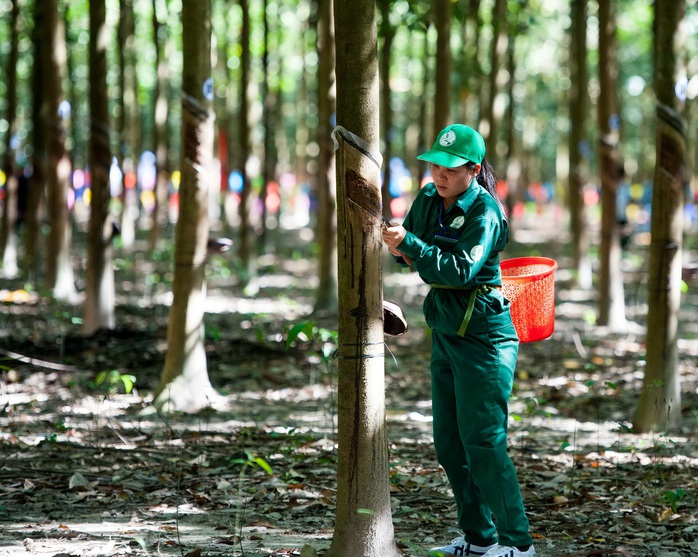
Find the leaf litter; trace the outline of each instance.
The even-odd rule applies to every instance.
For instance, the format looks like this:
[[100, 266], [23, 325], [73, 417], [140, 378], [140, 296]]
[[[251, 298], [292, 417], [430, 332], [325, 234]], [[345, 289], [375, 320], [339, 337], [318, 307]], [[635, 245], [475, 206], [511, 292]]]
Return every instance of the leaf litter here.
[[[336, 367], [313, 340], [299, 339], [287, 350], [283, 333], [298, 322], [286, 306], [261, 314], [207, 314], [208, 375], [227, 401], [225, 410], [163, 416], [152, 411], [148, 394], [158, 382], [166, 347], [166, 312], [125, 305], [119, 308], [119, 329], [81, 338], [77, 328], [55, 317], [77, 308], [59, 308], [47, 299], [2, 304], [2, 380], [0, 384], [0, 555], [172, 555], [309, 557], [324, 552], [332, 540], [335, 496]], [[693, 557], [698, 554], [698, 485], [696, 340], [680, 345], [684, 400], [681, 427], [670, 434], [635, 435], [629, 427], [642, 379], [641, 334], [613, 334], [582, 325], [560, 312], [553, 339], [521, 346], [515, 389], [510, 406], [510, 453], [516, 465], [538, 552], [542, 557], [608, 555], [643, 557]], [[396, 541], [406, 556], [426, 556], [429, 548], [455, 536], [455, 507], [432, 447], [428, 367], [429, 337], [420, 321], [421, 285], [386, 276], [386, 293], [404, 301], [411, 326], [407, 336], [386, 339], [387, 422], [390, 457], [390, 485]], [[127, 394], [118, 379], [122, 373], [136, 377], [135, 389]], [[97, 385], [94, 381], [105, 370], [118, 370], [112, 383]], [[696, 306], [694, 293], [683, 310]]]

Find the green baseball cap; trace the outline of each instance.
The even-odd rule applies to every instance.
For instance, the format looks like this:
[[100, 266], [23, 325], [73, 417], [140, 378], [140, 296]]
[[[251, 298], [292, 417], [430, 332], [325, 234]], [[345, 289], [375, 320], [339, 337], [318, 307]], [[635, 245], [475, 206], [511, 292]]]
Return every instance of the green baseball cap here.
[[470, 162], [480, 164], [484, 158], [486, 150], [484, 140], [480, 133], [468, 126], [460, 124], [454, 124], [443, 129], [439, 134], [431, 149], [422, 154], [417, 156], [418, 159], [430, 162], [448, 168], [455, 168]]

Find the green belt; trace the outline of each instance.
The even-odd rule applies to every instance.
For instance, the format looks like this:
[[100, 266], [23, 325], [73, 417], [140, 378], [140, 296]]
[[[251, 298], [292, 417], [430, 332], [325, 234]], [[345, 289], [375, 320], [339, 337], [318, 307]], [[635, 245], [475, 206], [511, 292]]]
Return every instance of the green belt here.
[[463, 337], [466, 331], [472, 315], [477, 294], [487, 294], [496, 289], [501, 289], [501, 286], [484, 284], [478, 286], [474, 288], [467, 287], [436, 284], [430, 284], [431, 288], [458, 290], [470, 292], [468, 304], [466, 312], [458, 331], [458, 336]]

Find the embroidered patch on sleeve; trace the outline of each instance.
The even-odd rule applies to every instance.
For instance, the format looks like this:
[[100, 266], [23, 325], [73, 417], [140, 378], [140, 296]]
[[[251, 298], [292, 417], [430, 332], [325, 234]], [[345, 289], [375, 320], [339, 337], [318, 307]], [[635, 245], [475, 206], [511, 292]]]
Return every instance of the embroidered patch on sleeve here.
[[478, 262], [482, 257], [484, 253], [484, 247], [481, 245], [475, 245], [470, 251], [470, 257], [474, 262]]

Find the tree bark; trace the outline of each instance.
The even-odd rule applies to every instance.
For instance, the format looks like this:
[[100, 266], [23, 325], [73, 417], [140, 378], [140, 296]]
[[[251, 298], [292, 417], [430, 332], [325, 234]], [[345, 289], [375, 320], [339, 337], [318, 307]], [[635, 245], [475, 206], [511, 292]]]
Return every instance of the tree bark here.
[[58, 14], [58, 0], [45, 0], [44, 41], [44, 69], [46, 81], [43, 85], [45, 93], [44, 115], [47, 125], [47, 152], [46, 177], [47, 181], [49, 234], [47, 248], [47, 285], [58, 299], [69, 299], [75, 292], [73, 270], [70, 258], [70, 249], [72, 233], [67, 202], [67, 196], [71, 169], [65, 142], [66, 138], [62, 119], [59, 113], [59, 108], [63, 98], [62, 86], [67, 54], [62, 19]]
[[10, 50], [7, 60], [7, 86], [6, 113], [7, 129], [5, 133], [5, 150], [2, 162], [2, 170], [5, 175], [5, 196], [3, 202], [2, 222], [0, 229], [0, 261], [2, 268], [0, 275], [6, 278], [13, 278], [18, 274], [17, 257], [17, 239], [15, 231], [15, 225], [17, 217], [17, 188], [18, 180], [15, 170], [14, 155], [12, 147], [12, 139], [15, 133], [17, 104], [17, 70], [18, 56], [20, 0], [12, 0], [9, 23], [10, 35]]
[[89, 103], [90, 107], [90, 127], [89, 158], [92, 177], [90, 213], [87, 248], [87, 283], [82, 332], [86, 334], [92, 334], [100, 328], [112, 329], [115, 324], [115, 299], [114, 276], [112, 261], [112, 235], [113, 227], [109, 213], [111, 198], [109, 176], [111, 161], [110, 135], [107, 82], [107, 34], [105, 0], [91, 0], [89, 7], [90, 15], [89, 71], [90, 79]]
[[439, 132], [450, 123], [451, 87], [451, 53], [450, 44], [451, 22], [451, 0], [434, 0], [435, 25], [437, 32], [437, 41], [435, 57], [436, 62], [435, 77], [434, 110], [433, 135], [432, 141], [436, 138]]
[[616, 202], [619, 183], [624, 173], [619, 151], [620, 133], [620, 121], [617, 85], [616, 34], [615, 14], [610, 0], [599, 0], [599, 78], [600, 90], [597, 108], [599, 141], [598, 146], [600, 173], [602, 218], [600, 252], [600, 270], [598, 284], [599, 295], [598, 324], [617, 332], [623, 332], [627, 326], [624, 295], [623, 276], [621, 266], [622, 255], [620, 241], [620, 233]]
[[588, 81], [586, 37], [587, 27], [587, 0], [572, 0], [571, 9], [570, 76], [571, 80], [570, 97], [569, 177], [568, 201], [570, 217], [570, 225], [572, 237], [573, 267], [578, 285], [586, 289], [591, 288], [591, 265], [588, 254], [589, 240], [587, 230], [587, 221], [585, 213], [584, 190], [586, 182], [586, 170], [585, 152], [586, 132], [585, 127], [589, 103], [587, 87]]
[[120, 224], [120, 239], [122, 247], [128, 249], [132, 247], [135, 240], [138, 209], [138, 195], [134, 180], [137, 170], [140, 147], [140, 134], [136, 66], [135, 35], [135, 20], [133, 4], [133, 0], [120, 0], [119, 38], [120, 62], [120, 84], [121, 94], [119, 98], [120, 110], [119, 126], [120, 148], [119, 153], [120, 167], [124, 175]]
[[151, 250], [155, 249], [161, 236], [161, 230], [167, 223], [167, 192], [169, 177], [169, 166], [168, 161], [169, 145], [167, 129], [167, 117], [169, 109], [169, 103], [167, 94], [169, 75], [168, 59], [165, 51], [168, 40], [161, 40], [160, 35], [163, 29], [167, 32], [167, 26], [161, 23], [158, 12], [158, 0], [153, 0], [153, 28], [156, 57], [155, 61], [157, 78], [154, 94], [153, 113], [153, 141], [156, 158], [156, 171], [157, 175], [154, 195], [153, 220], [149, 241]]
[[390, 203], [392, 196], [390, 191], [391, 171], [390, 161], [393, 155], [392, 138], [393, 116], [391, 105], [392, 92], [390, 86], [390, 72], [392, 57], [392, 46], [395, 35], [395, 27], [390, 23], [391, 0], [380, 0], [379, 9], [381, 14], [380, 35], [383, 40], [379, 61], [380, 91], [381, 100], [380, 104], [381, 128], [384, 161], [383, 168], [383, 176], [381, 192], [383, 209], [383, 216], [389, 220], [392, 218]]
[[334, 132], [338, 142], [337, 157], [339, 312], [338, 361], [338, 452], [337, 505], [334, 536], [326, 557], [397, 557], [400, 553], [395, 544], [390, 504], [384, 386], [384, 359], [382, 315], [380, 156], [376, 155], [379, 129], [379, 95], [375, 0], [335, 3], [335, 23], [337, 58], [337, 117], [338, 129]]
[[41, 255], [39, 251], [40, 225], [40, 213], [44, 204], [46, 165], [46, 151], [47, 135], [46, 124], [43, 114], [44, 101], [46, 94], [43, 84], [46, 80], [44, 59], [46, 55], [44, 44], [44, 32], [46, 4], [42, 2], [34, 2], [34, 29], [32, 35], [32, 40], [34, 51], [34, 65], [32, 71], [32, 142], [34, 149], [32, 156], [32, 171], [27, 194], [27, 208], [25, 216], [25, 246], [24, 273], [28, 282], [32, 283], [38, 281], [41, 274]]
[[248, 90], [250, 82], [250, 25], [249, 0], [240, 0], [242, 11], [242, 25], [240, 37], [241, 58], [240, 91], [240, 111], [238, 116], [239, 138], [239, 145], [238, 166], [243, 178], [243, 182], [239, 210], [240, 225], [239, 232], [239, 255], [246, 273], [245, 281], [249, 285], [256, 273], [253, 254], [254, 244], [254, 234], [251, 223], [252, 186], [246, 168], [250, 150], [249, 107]]
[[507, 0], [496, 0], [492, 16], [493, 33], [494, 39], [491, 44], [490, 59], [489, 92], [484, 112], [484, 119], [479, 126], [486, 140], [486, 147], [488, 159], [497, 167], [497, 138], [499, 131], [499, 125], [503, 116], [503, 109], [500, 95], [504, 84], [502, 76], [506, 72], [500, 72], [500, 67], [505, 58], [508, 46], [507, 5]]
[[318, 114], [319, 122], [317, 139], [319, 147], [317, 186], [319, 202], [319, 210], [317, 228], [317, 237], [319, 245], [318, 275], [319, 281], [314, 309], [317, 312], [335, 313], [338, 307], [337, 274], [336, 198], [336, 183], [334, 173], [335, 169], [331, 135], [331, 122], [336, 106], [334, 91], [335, 69], [334, 31], [332, 16], [332, 0], [318, 0], [318, 50], [319, 60], [318, 83]]
[[685, 32], [683, 25], [685, 14], [685, 3], [672, 0], [658, 0], [655, 4], [655, 44], [656, 48], [655, 91], [657, 103], [656, 165], [653, 185], [648, 287], [647, 344], [646, 364], [642, 391], [633, 423], [635, 432], [662, 431], [677, 425], [681, 414], [681, 388], [678, 364], [678, 316], [681, 294], [684, 186], [688, 178], [687, 159], [686, 125], [681, 113], [685, 99], [678, 98], [676, 85], [685, 74], [685, 68], [682, 63], [685, 55]]
[[183, 2], [182, 16], [183, 32], [182, 130], [180, 210], [175, 232], [173, 300], [170, 310], [167, 339], [168, 347], [161, 381], [155, 393], [155, 405], [166, 411], [194, 412], [214, 404], [217, 396], [209, 381], [204, 343], [204, 309], [206, 293], [205, 269], [209, 226], [208, 217], [208, 186], [213, 182], [211, 170], [214, 132], [212, 111], [211, 56], [211, 0]]

